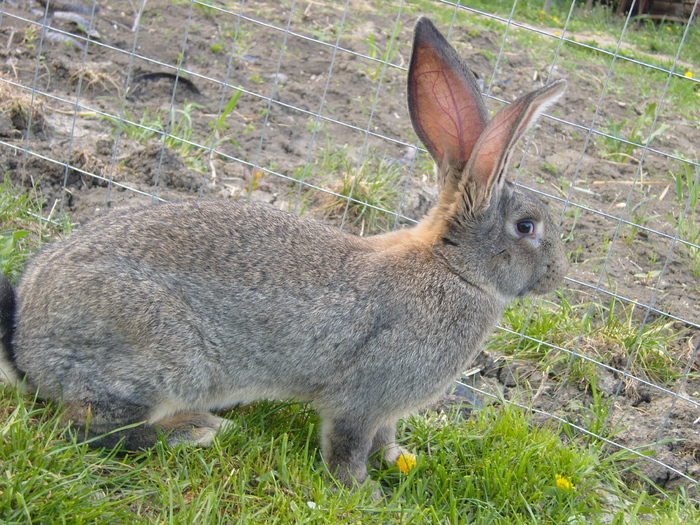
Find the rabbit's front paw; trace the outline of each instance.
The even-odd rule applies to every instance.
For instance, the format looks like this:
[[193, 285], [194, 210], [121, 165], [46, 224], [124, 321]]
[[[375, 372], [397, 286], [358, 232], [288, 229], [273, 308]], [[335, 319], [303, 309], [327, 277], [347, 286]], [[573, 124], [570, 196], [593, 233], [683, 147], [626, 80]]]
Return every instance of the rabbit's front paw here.
[[383, 447], [382, 459], [386, 465], [394, 465], [405, 474], [409, 473], [416, 465], [417, 460], [415, 455], [402, 447], [401, 447], [395, 443], [391, 443]]

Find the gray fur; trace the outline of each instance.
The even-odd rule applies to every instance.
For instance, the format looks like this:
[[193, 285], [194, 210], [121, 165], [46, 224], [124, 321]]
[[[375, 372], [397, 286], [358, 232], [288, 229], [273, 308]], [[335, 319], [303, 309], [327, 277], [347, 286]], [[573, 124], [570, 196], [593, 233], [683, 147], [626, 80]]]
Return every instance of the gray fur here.
[[[26, 385], [48, 398], [64, 400], [67, 420], [91, 439], [98, 445], [147, 448], [164, 432], [171, 442], [187, 441], [206, 445], [224, 421], [208, 412], [259, 399], [292, 399], [311, 402], [321, 415], [324, 461], [345, 485], [365, 480], [368, 454], [383, 447], [385, 460], [394, 461], [402, 450], [393, 444], [397, 419], [435, 399], [474, 358], [508, 302], [529, 293], [543, 294], [555, 289], [566, 268], [566, 257], [556, 229], [543, 206], [497, 175], [474, 174], [430, 147], [445, 181], [438, 205], [417, 227], [364, 239], [266, 206], [226, 201], [194, 201], [120, 212], [95, 220], [32, 258], [17, 289], [13, 330], [6, 320], [0, 328], [5, 354], [0, 366], [10, 381], [25, 375]], [[438, 31], [424, 18], [416, 28], [416, 41], [426, 38], [445, 67], [466, 67], [444, 57], [443, 46], [430, 31]], [[555, 99], [562, 87], [536, 94], [523, 111], [534, 111]], [[536, 225], [536, 233], [519, 237], [513, 226], [525, 219]], [[461, 96], [474, 98], [473, 75], [460, 71], [465, 83]], [[12, 290], [0, 282], [0, 308], [11, 302]], [[482, 99], [470, 101], [483, 112]], [[412, 107], [414, 123], [422, 110]], [[503, 148], [512, 149], [512, 136]], [[147, 422], [125, 430], [119, 427]]]

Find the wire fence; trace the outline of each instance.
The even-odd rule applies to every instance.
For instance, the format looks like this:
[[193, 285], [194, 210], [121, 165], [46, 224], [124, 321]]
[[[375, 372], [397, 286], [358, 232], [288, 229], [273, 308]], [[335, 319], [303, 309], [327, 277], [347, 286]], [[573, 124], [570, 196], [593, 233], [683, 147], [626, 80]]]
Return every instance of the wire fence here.
[[[698, 3], [682, 2], [670, 17], [641, 13], [634, 4], [615, 18], [609, 7], [580, 2], [555, 2], [557, 16], [530, 2], [493, 2], [495, 14], [473, 6], [487, 3], [437, 1], [225, 1], [151, 0], [138, 4], [118, 0], [93, 4], [0, 0], [0, 160], [4, 174], [19, 184], [39, 188], [47, 199], [46, 218], [67, 212], [79, 223], [112, 208], [202, 197], [258, 200], [298, 213], [309, 213], [361, 235], [411, 224], [428, 210], [436, 195], [430, 162], [411, 129], [405, 105], [405, 81], [413, 23], [420, 14], [430, 16], [478, 76], [492, 110], [555, 78], [568, 78], [569, 91], [522, 143], [512, 172], [517, 184], [539, 195], [558, 216], [573, 266], [555, 306], [568, 319], [547, 327], [540, 320], [552, 314], [546, 303], [523, 303], [505, 317], [487, 354], [465, 378], [483, 398], [506, 398], [645, 460], [640, 470], [657, 484], [698, 483], [700, 470], [698, 351], [700, 340], [700, 222], [698, 218], [700, 118], [699, 85], [693, 75], [700, 53], [700, 35], [693, 24]], [[603, 415], [589, 416], [596, 405], [607, 407]]]

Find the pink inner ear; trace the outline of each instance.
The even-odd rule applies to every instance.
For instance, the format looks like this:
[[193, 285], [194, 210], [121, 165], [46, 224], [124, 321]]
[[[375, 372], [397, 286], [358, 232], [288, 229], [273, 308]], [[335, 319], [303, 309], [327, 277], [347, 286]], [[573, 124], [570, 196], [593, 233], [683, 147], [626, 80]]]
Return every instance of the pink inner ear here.
[[499, 182], [495, 179], [503, 172], [502, 165], [506, 163], [515, 143], [536, 119], [539, 113], [560, 97], [566, 85], [565, 81], [558, 81], [528, 94], [502, 109], [487, 126], [477, 143], [470, 163], [469, 174], [487, 187]]
[[523, 102], [519, 103], [516, 102], [502, 109], [489, 124], [482, 135], [478, 148], [472, 161], [472, 166], [471, 173], [486, 183], [493, 174], [510, 139], [513, 135], [513, 119], [517, 117], [522, 110]]
[[413, 84], [414, 123], [422, 132], [421, 138], [439, 163], [447, 161], [459, 169], [463, 168], [469, 159], [475, 144], [484, 126], [480, 112], [480, 100], [475, 100], [473, 94], [465, 85], [465, 80], [453, 68], [448, 66], [431, 45], [418, 42], [414, 57], [414, 74], [410, 80]]

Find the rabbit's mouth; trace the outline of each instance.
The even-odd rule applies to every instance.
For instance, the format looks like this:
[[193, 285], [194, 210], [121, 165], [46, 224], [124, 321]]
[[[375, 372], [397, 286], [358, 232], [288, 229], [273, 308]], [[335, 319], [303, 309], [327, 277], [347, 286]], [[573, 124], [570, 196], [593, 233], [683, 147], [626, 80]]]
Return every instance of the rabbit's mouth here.
[[[563, 278], [568, 268], [568, 263], [566, 261], [565, 255], [562, 262], [555, 257], [552, 262], [546, 266], [542, 274], [533, 284], [529, 291], [533, 295], [539, 296], [548, 294], [555, 290], [558, 286]], [[527, 296], [527, 290], [525, 294]]]

